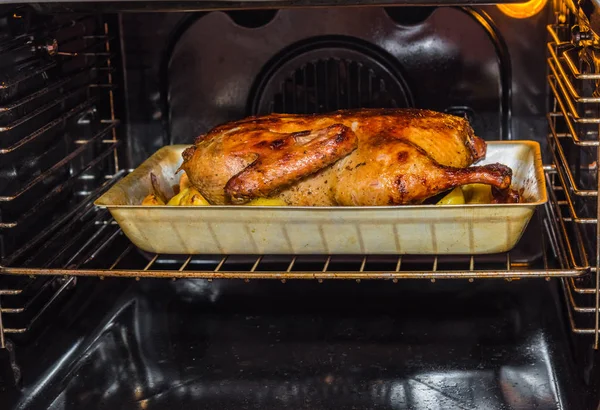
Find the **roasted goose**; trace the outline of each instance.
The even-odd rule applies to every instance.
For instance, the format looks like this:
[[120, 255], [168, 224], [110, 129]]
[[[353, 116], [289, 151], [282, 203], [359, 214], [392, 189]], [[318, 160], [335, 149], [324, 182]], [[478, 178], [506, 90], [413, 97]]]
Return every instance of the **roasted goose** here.
[[366, 206], [412, 204], [422, 203], [426, 199], [457, 186], [474, 183], [490, 184], [498, 192], [507, 192], [511, 183], [512, 169], [500, 164], [469, 167], [486, 154], [486, 143], [475, 135], [467, 120], [458, 117], [426, 110], [408, 109], [386, 110], [378, 109], [341, 111], [322, 115], [272, 115], [249, 118], [219, 126], [198, 138], [194, 145], [184, 151], [182, 168], [187, 174], [191, 183], [212, 204], [243, 204], [255, 198], [279, 198], [289, 205], [304, 206]]

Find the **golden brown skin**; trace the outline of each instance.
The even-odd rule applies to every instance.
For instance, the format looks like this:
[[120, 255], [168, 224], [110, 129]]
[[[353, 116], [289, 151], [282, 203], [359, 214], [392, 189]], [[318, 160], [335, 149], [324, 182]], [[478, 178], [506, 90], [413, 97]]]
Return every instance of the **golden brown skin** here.
[[485, 183], [505, 191], [510, 185], [512, 171], [501, 164], [466, 168], [485, 156], [486, 146], [484, 141], [474, 135], [473, 130], [465, 119], [428, 110], [408, 109], [384, 110], [380, 109], [343, 110], [321, 115], [300, 115], [276, 114], [260, 117], [252, 117], [219, 126], [197, 139], [195, 145], [185, 150], [183, 167], [192, 183], [211, 204], [241, 204], [257, 197], [273, 197], [282, 199], [289, 205], [304, 206], [395, 205], [417, 203], [455, 186], [471, 183]]
[[268, 197], [283, 186], [289, 186], [307, 176], [334, 163], [356, 149], [358, 141], [356, 135], [346, 126], [339, 124], [335, 124], [326, 128], [308, 132], [293, 133], [276, 139], [263, 139], [253, 146], [256, 156], [256, 160], [242, 171], [230, 179], [225, 186], [225, 192], [231, 198], [232, 202], [243, 202], [258, 197]]

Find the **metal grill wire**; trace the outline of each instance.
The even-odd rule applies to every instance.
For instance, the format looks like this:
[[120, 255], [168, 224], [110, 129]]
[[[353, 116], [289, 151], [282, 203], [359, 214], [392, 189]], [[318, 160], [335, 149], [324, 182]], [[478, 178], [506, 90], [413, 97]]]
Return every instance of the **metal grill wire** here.
[[[61, 16], [45, 17], [36, 15], [27, 7], [11, 8], [1, 20], [5, 26], [0, 26], [0, 265], [4, 266], [30, 252], [22, 267], [35, 263], [31, 251], [38, 254], [48, 247], [48, 240], [56, 238], [60, 227], [93, 212], [91, 198], [112, 182], [119, 169], [116, 147], [119, 143], [117, 136], [118, 120], [115, 115], [113, 72], [115, 54], [110, 46], [114, 40], [102, 16]], [[5, 334], [23, 334], [37, 324], [76, 283], [73, 277], [4, 277], [0, 278], [0, 349], [5, 345]], [[52, 260], [47, 258], [39, 267], [50, 266]]]
[[351, 108], [360, 108], [373, 106], [394, 108], [405, 105], [404, 101], [398, 102], [395, 97], [386, 89], [390, 86], [371, 69], [358, 62], [330, 58], [305, 64], [288, 78], [280, 84], [280, 92], [275, 94], [270, 106], [269, 112], [286, 113], [292, 112], [298, 113], [328, 112], [340, 109]]
[[368, 108], [386, 108], [409, 107], [414, 105], [412, 93], [404, 78], [401, 67], [394, 58], [370, 43], [358, 39], [341, 36], [326, 36], [313, 38], [290, 45], [285, 51], [274, 57], [265, 66], [255, 81], [255, 89], [250, 98], [250, 114], [287, 113], [307, 114], [329, 112], [341, 109]]
[[571, 266], [567, 257], [568, 252], [577, 252], [591, 262], [590, 273], [579, 278], [563, 278], [562, 283], [568, 310], [569, 321], [573, 332], [594, 335], [594, 348], [599, 349], [600, 339], [599, 327], [600, 321], [600, 247], [598, 210], [600, 199], [598, 195], [600, 179], [598, 173], [600, 136], [598, 131], [600, 123], [600, 92], [599, 88], [600, 70], [593, 62], [597, 60], [597, 50], [591, 46], [593, 41], [598, 41], [597, 35], [590, 31], [591, 38], [587, 41], [583, 35], [580, 39], [573, 39], [571, 28], [577, 24], [583, 31], [589, 24], [583, 13], [570, 2], [560, 2], [555, 23], [548, 26], [549, 39], [548, 48], [548, 81], [553, 98], [551, 110], [548, 114], [549, 131], [548, 142], [555, 166], [550, 183], [555, 194], [555, 211], [563, 221], [572, 222], [572, 228], [566, 239], [571, 248], [560, 254], [561, 267]]
[[[434, 280], [444, 278], [474, 279], [479, 278], [562, 277], [566, 276], [579, 277], [588, 270], [576, 255], [568, 253], [569, 246], [562, 244], [567, 233], [567, 223], [552, 216], [552, 210], [540, 210], [537, 216], [540, 225], [549, 227], [549, 247], [555, 253], [564, 254], [565, 267], [555, 267], [544, 251], [542, 261], [523, 259], [523, 255], [507, 254], [467, 256], [425, 256], [405, 255], [373, 256], [357, 255], [351, 256], [319, 255], [160, 255], [143, 253], [135, 248], [121, 232], [106, 210], [95, 210], [89, 201], [69, 222], [61, 225], [43, 245], [28, 253], [21, 253], [11, 266], [4, 266], [4, 272], [16, 274], [106, 276], [192, 278], [280, 279], [380, 279], [423, 278]], [[115, 180], [106, 183], [101, 189], [107, 189]], [[44, 269], [29, 266], [36, 266], [43, 262]], [[566, 268], [573, 265], [578, 268]]]

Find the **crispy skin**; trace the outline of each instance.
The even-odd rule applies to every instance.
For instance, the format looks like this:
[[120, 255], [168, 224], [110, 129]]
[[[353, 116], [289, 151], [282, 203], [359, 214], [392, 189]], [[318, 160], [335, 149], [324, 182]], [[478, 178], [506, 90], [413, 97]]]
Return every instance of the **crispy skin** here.
[[182, 166], [194, 186], [213, 204], [240, 204], [257, 197], [278, 197], [290, 205], [319, 206], [344, 205], [393, 205], [417, 203], [455, 186], [471, 183], [486, 183], [505, 191], [510, 185], [512, 172], [509, 168], [499, 164], [466, 168], [485, 156], [486, 143], [475, 135], [467, 121], [461, 118], [432, 111], [412, 109], [382, 110], [361, 109], [340, 111], [321, 115], [300, 115], [276, 114], [260, 117], [252, 117], [219, 126], [197, 139], [196, 144], [183, 152], [184, 162]]
[[233, 203], [242, 203], [257, 197], [267, 197], [284, 187], [289, 186], [307, 176], [334, 163], [357, 148], [357, 136], [347, 126], [336, 124], [326, 128], [310, 132], [301, 132], [273, 140], [263, 140], [255, 145], [257, 158], [254, 162], [227, 182], [225, 191]]

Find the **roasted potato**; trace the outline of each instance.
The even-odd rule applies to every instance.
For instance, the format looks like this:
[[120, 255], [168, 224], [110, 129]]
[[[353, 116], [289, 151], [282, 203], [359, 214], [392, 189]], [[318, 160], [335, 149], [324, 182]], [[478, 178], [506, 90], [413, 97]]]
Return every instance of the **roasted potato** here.
[[491, 188], [491, 186], [486, 184], [469, 184], [461, 187], [467, 204], [488, 204], [492, 203], [493, 198]]
[[456, 205], [465, 204], [465, 198], [462, 190], [460, 187], [456, 187], [449, 193], [440, 200], [436, 205]]
[[172, 206], [205, 206], [210, 205], [206, 199], [193, 187], [189, 187], [180, 191], [180, 193], [171, 198], [167, 204], [167, 205]]
[[491, 186], [486, 184], [468, 184], [463, 186], [455, 188], [436, 204], [441, 205], [475, 204], [488, 204], [492, 203], [493, 199], [491, 188]]
[[142, 205], [146, 206], [150, 206], [165, 205], [165, 203], [159, 198], [154, 194], [149, 194], [143, 199], [142, 204]]
[[283, 200], [275, 198], [257, 198], [245, 204], [248, 206], [287, 206], [287, 205]]
[[181, 198], [180, 206], [207, 206], [211, 204], [201, 195], [199, 191], [192, 187], [188, 187], [185, 191], [185, 195]]

